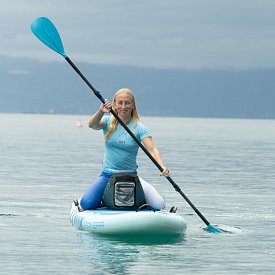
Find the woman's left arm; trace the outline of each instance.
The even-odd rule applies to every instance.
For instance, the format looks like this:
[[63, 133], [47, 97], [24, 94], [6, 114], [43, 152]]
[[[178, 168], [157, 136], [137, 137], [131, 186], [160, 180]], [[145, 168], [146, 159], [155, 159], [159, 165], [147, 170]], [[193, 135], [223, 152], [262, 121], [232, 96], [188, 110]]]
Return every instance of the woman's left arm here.
[[167, 167], [165, 166], [160, 154], [159, 150], [157, 148], [154, 144], [152, 137], [146, 137], [142, 139], [142, 143], [143, 143], [145, 147], [148, 151], [158, 163], [163, 169], [163, 170], [160, 175], [161, 176], [170, 176], [170, 173]]

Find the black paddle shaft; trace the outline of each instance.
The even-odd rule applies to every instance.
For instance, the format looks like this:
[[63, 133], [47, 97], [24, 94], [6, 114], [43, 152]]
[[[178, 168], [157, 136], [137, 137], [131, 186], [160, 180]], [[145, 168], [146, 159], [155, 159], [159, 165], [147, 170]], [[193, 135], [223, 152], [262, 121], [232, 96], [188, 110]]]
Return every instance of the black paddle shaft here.
[[[151, 160], [162, 173], [163, 169], [159, 164], [153, 157], [149, 152], [143, 145], [136, 137], [127, 126], [119, 117], [116, 112], [112, 109], [110, 111], [118, 121], [134, 140], [144, 152]], [[207, 220], [182, 191], [179, 186], [175, 183], [171, 177], [166, 177], [169, 182], [170, 182], [177, 192], [179, 192], [181, 195], [204, 222], [207, 226], [210, 224]], [[99, 99], [104, 105], [105, 101], [105, 100], [102, 96], [99, 91], [95, 89], [95, 88], [87, 79], [81, 72], [77, 67], [71, 60], [68, 56], [65, 59], [85, 82]]]

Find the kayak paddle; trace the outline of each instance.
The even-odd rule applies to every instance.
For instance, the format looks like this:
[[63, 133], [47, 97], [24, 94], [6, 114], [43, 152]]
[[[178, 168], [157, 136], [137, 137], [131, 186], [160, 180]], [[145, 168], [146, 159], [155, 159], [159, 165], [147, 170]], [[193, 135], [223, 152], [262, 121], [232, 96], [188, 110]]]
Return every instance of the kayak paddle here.
[[[105, 100], [100, 93], [86, 78], [80, 71], [67, 55], [64, 50], [64, 48], [59, 34], [56, 28], [52, 22], [48, 18], [44, 17], [38, 17], [31, 25], [31, 29], [34, 35], [43, 43], [54, 51], [63, 56], [66, 60], [71, 66], [85, 82], [99, 99], [103, 103], [105, 103]], [[221, 229], [217, 228], [210, 224], [207, 220], [182, 191], [178, 185], [173, 181], [171, 177], [166, 177], [169, 182], [171, 183], [175, 190], [181, 194], [181, 195], [198, 215], [203, 221], [207, 225], [208, 231], [214, 233], [219, 233], [223, 232]], [[130, 135], [139, 146], [152, 161], [162, 173], [163, 170], [159, 164], [125, 124], [119, 117], [113, 109], [109, 110], [112, 114]]]

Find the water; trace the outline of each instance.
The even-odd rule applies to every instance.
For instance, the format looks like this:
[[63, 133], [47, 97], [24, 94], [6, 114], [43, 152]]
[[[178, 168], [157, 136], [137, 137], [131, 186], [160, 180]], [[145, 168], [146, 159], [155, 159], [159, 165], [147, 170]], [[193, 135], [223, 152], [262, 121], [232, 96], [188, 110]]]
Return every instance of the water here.
[[[100, 237], [76, 230], [69, 223], [69, 211], [73, 199], [80, 196], [90, 182], [95, 179], [100, 171], [103, 152], [103, 140], [101, 132], [75, 126], [79, 116], [8, 114], [0, 114], [1, 129], [0, 180], [1, 191], [0, 196], [0, 274], [7, 274], [254, 274], [273, 274], [275, 267], [274, 247], [275, 243], [275, 194], [274, 190], [275, 174], [275, 120], [190, 119], [186, 118], [143, 118], [143, 122], [149, 127], [167, 165], [170, 169], [174, 180], [193, 203], [212, 224], [226, 229], [232, 233], [212, 234], [202, 229], [206, 226], [185, 201], [159, 173], [150, 160], [141, 151], [139, 157], [139, 172], [160, 191], [167, 201], [167, 209], [176, 204], [180, 215], [184, 216], [188, 224], [187, 232], [182, 239], [170, 241], [147, 242], [120, 240]], [[82, 122], [87, 125], [88, 117], [82, 116]]]

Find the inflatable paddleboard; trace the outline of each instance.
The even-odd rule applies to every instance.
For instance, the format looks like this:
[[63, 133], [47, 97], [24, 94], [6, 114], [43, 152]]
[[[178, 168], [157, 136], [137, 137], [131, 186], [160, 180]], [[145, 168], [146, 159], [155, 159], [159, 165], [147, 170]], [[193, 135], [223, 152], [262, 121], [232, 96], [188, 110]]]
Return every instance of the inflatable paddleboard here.
[[110, 210], [106, 208], [101, 208], [79, 212], [77, 207], [73, 202], [70, 214], [70, 219], [73, 226], [81, 230], [89, 231], [90, 232], [105, 235], [128, 235], [151, 236], [180, 236], [186, 231], [187, 225], [183, 217], [175, 213], [164, 210], [159, 211], [149, 210]]

